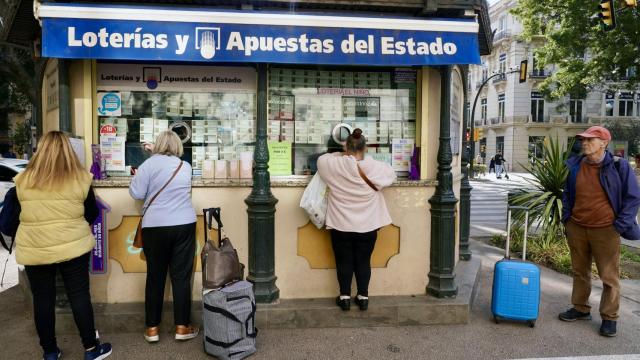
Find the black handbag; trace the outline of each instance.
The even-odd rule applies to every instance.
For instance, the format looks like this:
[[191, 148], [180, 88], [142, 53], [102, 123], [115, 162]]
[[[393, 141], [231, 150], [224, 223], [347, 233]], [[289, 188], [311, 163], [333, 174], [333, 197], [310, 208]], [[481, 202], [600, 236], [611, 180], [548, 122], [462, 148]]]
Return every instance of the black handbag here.
[[0, 242], [5, 249], [11, 254], [16, 235], [20, 222], [19, 218], [21, 211], [21, 206], [18, 199], [16, 187], [14, 186], [6, 193], [4, 201], [2, 205], [2, 209], [0, 212], [0, 232], [5, 235], [11, 238], [11, 243], [7, 244], [3, 236], [0, 234]]
[[[220, 208], [211, 208], [207, 209], [203, 209], [205, 232], [205, 243], [201, 252], [202, 272], [202, 280], [203, 288], [210, 289], [217, 289], [243, 279], [244, 275], [244, 265], [240, 263], [237, 252], [227, 237], [222, 235], [222, 224], [220, 216]], [[212, 221], [214, 218], [218, 224], [218, 244], [214, 244], [212, 240], [207, 237], [212, 227]]]

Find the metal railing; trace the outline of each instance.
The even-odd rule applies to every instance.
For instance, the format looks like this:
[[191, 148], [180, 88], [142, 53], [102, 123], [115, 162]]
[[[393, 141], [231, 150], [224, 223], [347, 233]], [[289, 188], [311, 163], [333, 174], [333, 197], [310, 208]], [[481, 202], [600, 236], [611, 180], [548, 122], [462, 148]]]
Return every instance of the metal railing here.
[[543, 70], [533, 70], [530, 74], [530, 78], [538, 79], [547, 77], [551, 74], [547, 71]]
[[511, 37], [511, 31], [507, 30], [503, 30], [503, 31], [496, 32], [494, 35], [493, 40], [494, 43], [507, 39]]
[[502, 74], [493, 79], [492, 83], [495, 84], [505, 81], [506, 81], [506, 75]]

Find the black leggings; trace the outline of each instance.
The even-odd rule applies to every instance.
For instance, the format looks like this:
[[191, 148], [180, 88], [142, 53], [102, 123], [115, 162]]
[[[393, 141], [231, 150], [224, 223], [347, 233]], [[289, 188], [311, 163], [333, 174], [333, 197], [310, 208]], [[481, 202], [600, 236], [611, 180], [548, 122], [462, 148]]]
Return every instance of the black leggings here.
[[337, 276], [340, 288], [340, 295], [351, 296], [351, 287], [352, 277], [355, 272], [358, 295], [368, 296], [368, 287], [371, 276], [371, 268], [370, 261], [377, 237], [377, 230], [365, 233], [348, 232], [344, 232], [332, 229], [331, 234], [332, 244], [336, 262]]
[[174, 319], [175, 325], [189, 325], [191, 312], [191, 284], [196, 246], [195, 234], [196, 230], [196, 223], [162, 227], [148, 227], [142, 229], [144, 247], [143, 248], [147, 263], [147, 274], [145, 292], [145, 320], [147, 328], [160, 325], [164, 298], [165, 284], [168, 270], [171, 280], [173, 295]]
[[34, 314], [35, 325], [40, 339], [40, 344], [45, 353], [52, 353], [57, 351], [57, 345], [55, 333], [55, 303], [56, 297], [55, 278], [57, 270], [61, 273], [76, 325], [79, 331], [85, 350], [97, 345], [94, 321], [94, 316], [91, 301], [89, 279], [89, 264], [90, 252], [75, 258], [64, 262], [46, 265], [30, 265], [24, 266], [28, 277], [33, 296]]

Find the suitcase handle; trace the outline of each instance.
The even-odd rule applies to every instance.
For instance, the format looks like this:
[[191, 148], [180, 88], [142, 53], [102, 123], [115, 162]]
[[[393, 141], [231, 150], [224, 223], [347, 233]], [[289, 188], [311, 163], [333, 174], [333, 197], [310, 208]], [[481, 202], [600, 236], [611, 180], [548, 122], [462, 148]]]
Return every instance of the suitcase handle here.
[[205, 230], [205, 242], [208, 241], [207, 235], [209, 230], [213, 229], [212, 224], [212, 220], [215, 219], [218, 225], [218, 246], [220, 246], [222, 241], [222, 228], [223, 226], [221, 221], [221, 217], [220, 213], [221, 209], [219, 206], [214, 208], [209, 208], [203, 209], [204, 222]]
[[527, 242], [528, 234], [528, 228], [529, 208], [524, 206], [508, 206], [507, 223], [507, 236], [505, 248], [505, 258], [510, 260], [510, 242], [511, 228], [512, 210], [524, 210], [525, 212], [524, 232], [523, 237], [523, 249], [522, 260], [525, 261], [526, 259]]

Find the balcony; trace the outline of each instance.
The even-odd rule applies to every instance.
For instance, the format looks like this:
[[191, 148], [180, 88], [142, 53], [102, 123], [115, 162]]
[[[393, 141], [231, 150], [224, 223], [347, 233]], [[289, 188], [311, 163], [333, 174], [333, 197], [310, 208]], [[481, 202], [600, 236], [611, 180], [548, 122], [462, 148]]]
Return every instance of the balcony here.
[[505, 74], [501, 74], [492, 80], [492, 83], [495, 84], [499, 84], [503, 82], [506, 82], [506, 76]]
[[485, 126], [486, 124], [486, 119], [475, 119], [474, 121], [474, 125], [477, 126]]
[[511, 31], [507, 30], [502, 30], [504, 31], [499, 31], [495, 33], [493, 39], [493, 43], [495, 44], [506, 39], [508, 39], [512, 37]]
[[491, 125], [497, 125], [501, 123], [503, 119], [499, 117], [493, 117], [489, 119]]
[[622, 125], [631, 125], [632, 123], [640, 121], [640, 117], [634, 116], [627, 117], [623, 116], [588, 116], [588, 121], [583, 116], [583, 124], [589, 123], [587, 124], [601, 125], [609, 123], [614, 123]]
[[548, 71], [542, 70], [535, 70], [531, 72], [529, 76], [532, 79], [543, 79], [547, 78], [550, 74]]

